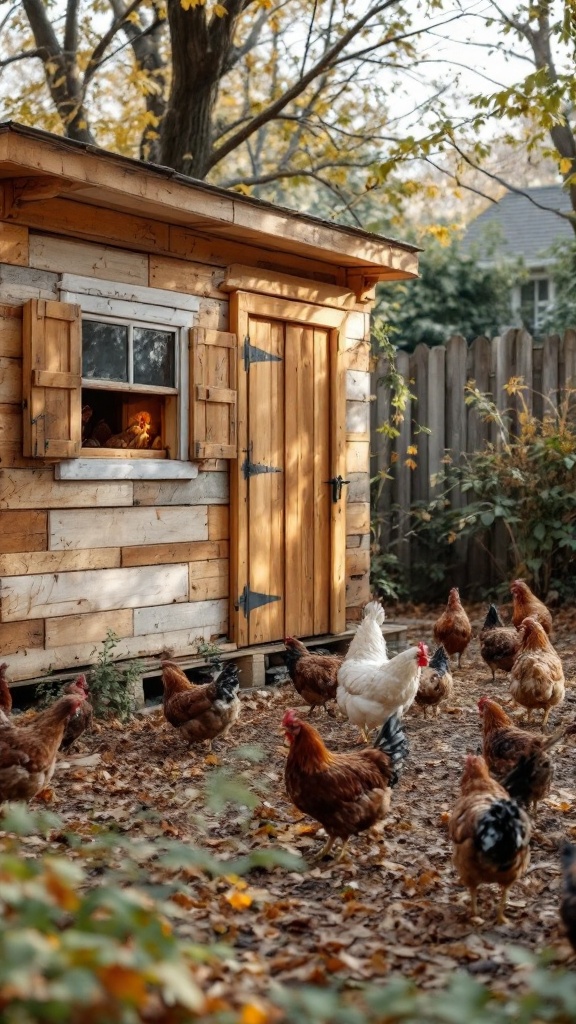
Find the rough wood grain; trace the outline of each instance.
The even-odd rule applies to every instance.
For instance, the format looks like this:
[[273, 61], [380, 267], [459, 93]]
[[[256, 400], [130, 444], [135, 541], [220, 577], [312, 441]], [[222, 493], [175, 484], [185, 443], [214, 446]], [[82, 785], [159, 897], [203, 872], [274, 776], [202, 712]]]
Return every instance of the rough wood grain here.
[[186, 601], [188, 597], [188, 565], [176, 564], [168, 566], [147, 566], [135, 568], [105, 569], [30, 576], [9, 577], [3, 582], [0, 620], [5, 622], [23, 619], [44, 618], [82, 613], [151, 606], [163, 601], [168, 605], [174, 602]]
[[[113, 568], [121, 567], [120, 548], [111, 547], [99, 549], [90, 549], [83, 551], [62, 551], [31, 550], [10, 554], [0, 555], [0, 575], [6, 576], [32, 574], [55, 573], [88, 569]], [[46, 512], [39, 515], [46, 516]]]
[[118, 637], [133, 636], [133, 611], [129, 609], [79, 615], [70, 615], [46, 619], [45, 645], [47, 649], [73, 645], [81, 639], [82, 643], [99, 643], [106, 639], [107, 634], [110, 630]]
[[19, 552], [36, 552], [45, 551], [47, 547], [47, 513], [43, 511], [21, 511], [8, 510], [0, 512], [0, 552], [4, 553]]
[[148, 545], [123, 548], [121, 554], [121, 563], [123, 567], [158, 564], [168, 564], [178, 562], [193, 562], [199, 560], [227, 558], [229, 550], [228, 540], [212, 540], [186, 543]]
[[208, 539], [207, 506], [201, 505], [187, 508], [175, 508], [165, 507], [151, 508], [76, 510], [49, 513], [49, 546], [51, 550], [102, 547], [106, 541], [113, 547], [203, 540]]
[[106, 506], [110, 507], [131, 505], [133, 498], [133, 486], [131, 482], [104, 483], [86, 482], [82, 484], [76, 483], [55, 481], [53, 467], [31, 470], [19, 469], [0, 469], [0, 509], [69, 508], [98, 508]]

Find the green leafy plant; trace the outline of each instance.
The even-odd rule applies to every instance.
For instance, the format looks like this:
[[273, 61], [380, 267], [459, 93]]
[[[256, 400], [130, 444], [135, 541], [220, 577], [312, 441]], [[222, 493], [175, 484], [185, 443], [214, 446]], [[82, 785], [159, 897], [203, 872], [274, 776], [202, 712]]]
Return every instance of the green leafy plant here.
[[102, 718], [115, 717], [124, 720], [130, 717], [134, 709], [133, 683], [141, 677], [142, 665], [135, 660], [120, 663], [112, 661], [112, 654], [120, 641], [118, 636], [109, 629], [98, 656], [96, 666], [91, 670], [89, 682], [90, 688], [90, 699], [93, 705], [95, 715]]
[[[496, 440], [477, 452], [466, 456], [462, 464], [447, 466], [442, 494], [431, 505], [412, 509], [414, 532], [419, 538], [434, 537], [441, 550], [447, 551], [459, 537], [475, 537], [490, 551], [485, 537], [499, 524], [507, 531], [509, 563], [498, 566], [503, 582], [511, 574], [525, 578], [543, 595], [555, 587], [566, 599], [575, 595], [576, 538], [576, 392], [570, 387], [561, 392], [557, 405], [543, 396], [544, 412], [539, 419], [531, 412], [532, 404], [529, 390], [520, 378], [512, 378], [506, 386], [507, 393], [517, 399], [516, 426], [513, 411], [500, 412], [491, 396], [480, 392], [472, 381], [466, 387], [466, 403], [474, 408], [483, 419], [494, 424]], [[451, 498], [455, 487], [467, 495], [468, 503], [462, 508], [453, 506]]]

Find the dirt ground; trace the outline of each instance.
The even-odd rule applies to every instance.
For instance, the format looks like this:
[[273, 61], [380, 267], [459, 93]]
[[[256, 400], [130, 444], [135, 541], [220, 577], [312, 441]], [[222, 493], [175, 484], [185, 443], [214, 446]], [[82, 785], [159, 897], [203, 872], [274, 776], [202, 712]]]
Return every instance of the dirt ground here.
[[[329, 861], [305, 870], [253, 870], [243, 878], [211, 878], [199, 868], [182, 872], [177, 929], [195, 942], [223, 942], [233, 949], [233, 961], [199, 967], [203, 983], [215, 999], [229, 997], [232, 985], [235, 1003], [266, 993], [270, 979], [324, 984], [331, 979], [347, 984], [404, 975], [426, 988], [440, 988], [455, 968], [464, 968], [479, 979], [508, 992], [521, 983], [526, 971], [510, 961], [506, 949], [512, 943], [535, 951], [552, 946], [556, 962], [566, 961], [571, 952], [559, 921], [559, 845], [565, 836], [576, 840], [574, 741], [568, 741], [557, 750], [555, 780], [550, 798], [542, 804], [534, 828], [531, 865], [526, 876], [510, 890], [507, 925], [495, 925], [497, 889], [481, 888], [479, 905], [484, 924], [471, 924], [468, 895], [453, 872], [447, 826], [466, 752], [478, 752], [480, 733], [477, 700], [483, 695], [507, 697], [507, 678], [501, 674], [493, 684], [474, 638], [460, 670], [454, 666], [455, 695], [436, 718], [427, 718], [414, 706], [404, 719], [411, 752], [393, 797], [391, 813], [377, 834], [365, 834], [351, 841], [348, 854], [338, 865]], [[81, 741], [77, 755], [61, 760], [54, 779], [50, 808], [62, 817], [66, 828], [83, 835], [88, 844], [94, 822], [136, 837], [170, 836], [201, 847], [226, 860], [254, 850], [280, 848], [306, 856], [324, 840], [318, 826], [295, 810], [286, 797], [283, 780], [285, 752], [279, 726], [286, 707], [298, 707], [299, 697], [289, 684], [243, 694], [241, 717], [227, 741], [218, 743], [215, 756], [198, 749], [190, 751], [157, 709], [136, 719], [129, 727], [109, 726]], [[553, 727], [576, 716], [576, 612], [557, 612], [554, 642], [564, 664], [568, 685], [565, 703], [551, 714]], [[219, 810], [206, 804], [206, 794], [227, 765], [258, 795], [258, 806], [249, 811], [230, 804]], [[315, 721], [328, 747], [342, 751], [353, 749], [358, 740], [357, 730], [342, 720], [317, 711]], [[408, 624], [407, 641], [432, 641], [432, 625], [441, 609], [416, 608], [388, 618]], [[265, 756], [258, 764], [249, 759], [243, 745], [260, 747]], [[468, 609], [477, 634], [486, 609]], [[53, 835], [48, 847], [69, 856], [75, 855]]]

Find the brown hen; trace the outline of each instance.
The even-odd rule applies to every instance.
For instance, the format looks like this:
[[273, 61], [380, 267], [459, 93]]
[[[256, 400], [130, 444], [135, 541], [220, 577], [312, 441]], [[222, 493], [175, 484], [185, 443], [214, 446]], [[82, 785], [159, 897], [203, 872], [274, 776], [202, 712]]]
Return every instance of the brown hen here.
[[534, 595], [525, 581], [518, 579], [512, 583], [510, 589], [513, 599], [513, 605], [512, 620], [515, 627], [519, 629], [524, 619], [528, 617], [536, 619], [541, 624], [548, 635], [552, 633], [552, 616], [545, 604]]
[[478, 708], [482, 717], [483, 739], [483, 754], [490, 771], [520, 804], [535, 812], [539, 801], [549, 795], [553, 774], [553, 762], [548, 752], [567, 735], [575, 731], [576, 727], [573, 723], [558, 730], [549, 737], [529, 732], [517, 727], [498, 703], [485, 696], [478, 701]]
[[286, 662], [291, 680], [297, 692], [310, 707], [310, 715], [317, 706], [326, 708], [327, 701], [336, 699], [337, 681], [338, 671], [343, 661], [343, 656], [337, 655], [323, 655], [310, 652], [302, 642], [292, 637], [286, 637], [284, 641], [286, 648]]
[[528, 866], [531, 823], [528, 815], [489, 774], [484, 757], [468, 755], [461, 781], [461, 794], [454, 807], [450, 820], [449, 831], [453, 846], [453, 861], [462, 882], [470, 891], [472, 916], [477, 917], [477, 888], [483, 884], [497, 884], [502, 888], [497, 917], [498, 923], [507, 923], [504, 914], [508, 890], [513, 883], [524, 874]]
[[383, 726], [373, 748], [347, 753], [333, 753], [326, 748], [317, 730], [309, 723], [300, 719], [294, 710], [287, 710], [282, 721], [289, 747], [285, 770], [285, 782], [288, 795], [299, 810], [313, 818], [322, 825], [328, 836], [327, 842], [319, 853], [312, 859], [319, 860], [331, 850], [337, 838], [343, 839], [343, 845], [337, 860], [341, 858], [349, 838], [371, 827], [385, 816], [390, 807], [391, 789], [396, 783], [401, 766], [408, 752], [408, 745], [397, 714], [392, 715]]
[[238, 697], [239, 681], [239, 671], [235, 663], [229, 662], [216, 680], [205, 684], [197, 685], [191, 682], [175, 663], [168, 661], [162, 661], [162, 679], [164, 690], [163, 704], [164, 716], [171, 725], [178, 729], [189, 743], [208, 741], [210, 749], [212, 740], [225, 736], [238, 717], [240, 709], [240, 702]]
[[472, 632], [471, 623], [461, 603], [458, 588], [454, 587], [450, 591], [446, 610], [435, 623], [433, 632], [436, 643], [443, 645], [448, 655], [458, 655], [458, 665], [460, 666], [462, 655], [470, 643]]
[[453, 680], [449, 668], [448, 658], [444, 648], [441, 644], [434, 653], [427, 667], [422, 668], [417, 692], [415, 698], [415, 703], [423, 707], [426, 718], [428, 707], [434, 707], [436, 716], [438, 715], [440, 702], [451, 695], [453, 687]]
[[92, 727], [93, 717], [93, 707], [88, 699], [89, 689], [85, 674], [79, 674], [74, 681], [65, 688], [64, 692], [82, 697], [82, 702], [68, 722], [65, 729], [60, 749], [68, 750], [81, 735]]
[[62, 697], [46, 710], [37, 714], [33, 720], [24, 726], [14, 725], [0, 730], [0, 803], [9, 800], [30, 800], [48, 784], [54, 772], [57, 752], [62, 740], [67, 723], [85, 698], [70, 694]]
[[562, 662], [550, 642], [542, 625], [532, 617], [525, 618], [520, 627], [520, 649], [517, 655], [511, 672], [510, 693], [517, 703], [528, 709], [530, 719], [534, 709], [543, 709], [542, 728], [546, 726], [551, 709], [563, 702], [565, 694], [565, 683]]

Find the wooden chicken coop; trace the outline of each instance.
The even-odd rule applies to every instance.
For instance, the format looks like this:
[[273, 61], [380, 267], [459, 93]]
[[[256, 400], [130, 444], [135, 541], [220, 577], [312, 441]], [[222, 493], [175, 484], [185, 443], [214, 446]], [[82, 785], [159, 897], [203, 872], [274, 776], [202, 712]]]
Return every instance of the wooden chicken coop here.
[[289, 211], [154, 167], [11, 123], [0, 125], [0, 653], [15, 683], [92, 664], [110, 628], [120, 639], [117, 658], [191, 657], [209, 640], [246, 652], [291, 635], [308, 638], [341, 635], [369, 597], [369, 318], [376, 281], [416, 277], [418, 256], [412, 246]]

